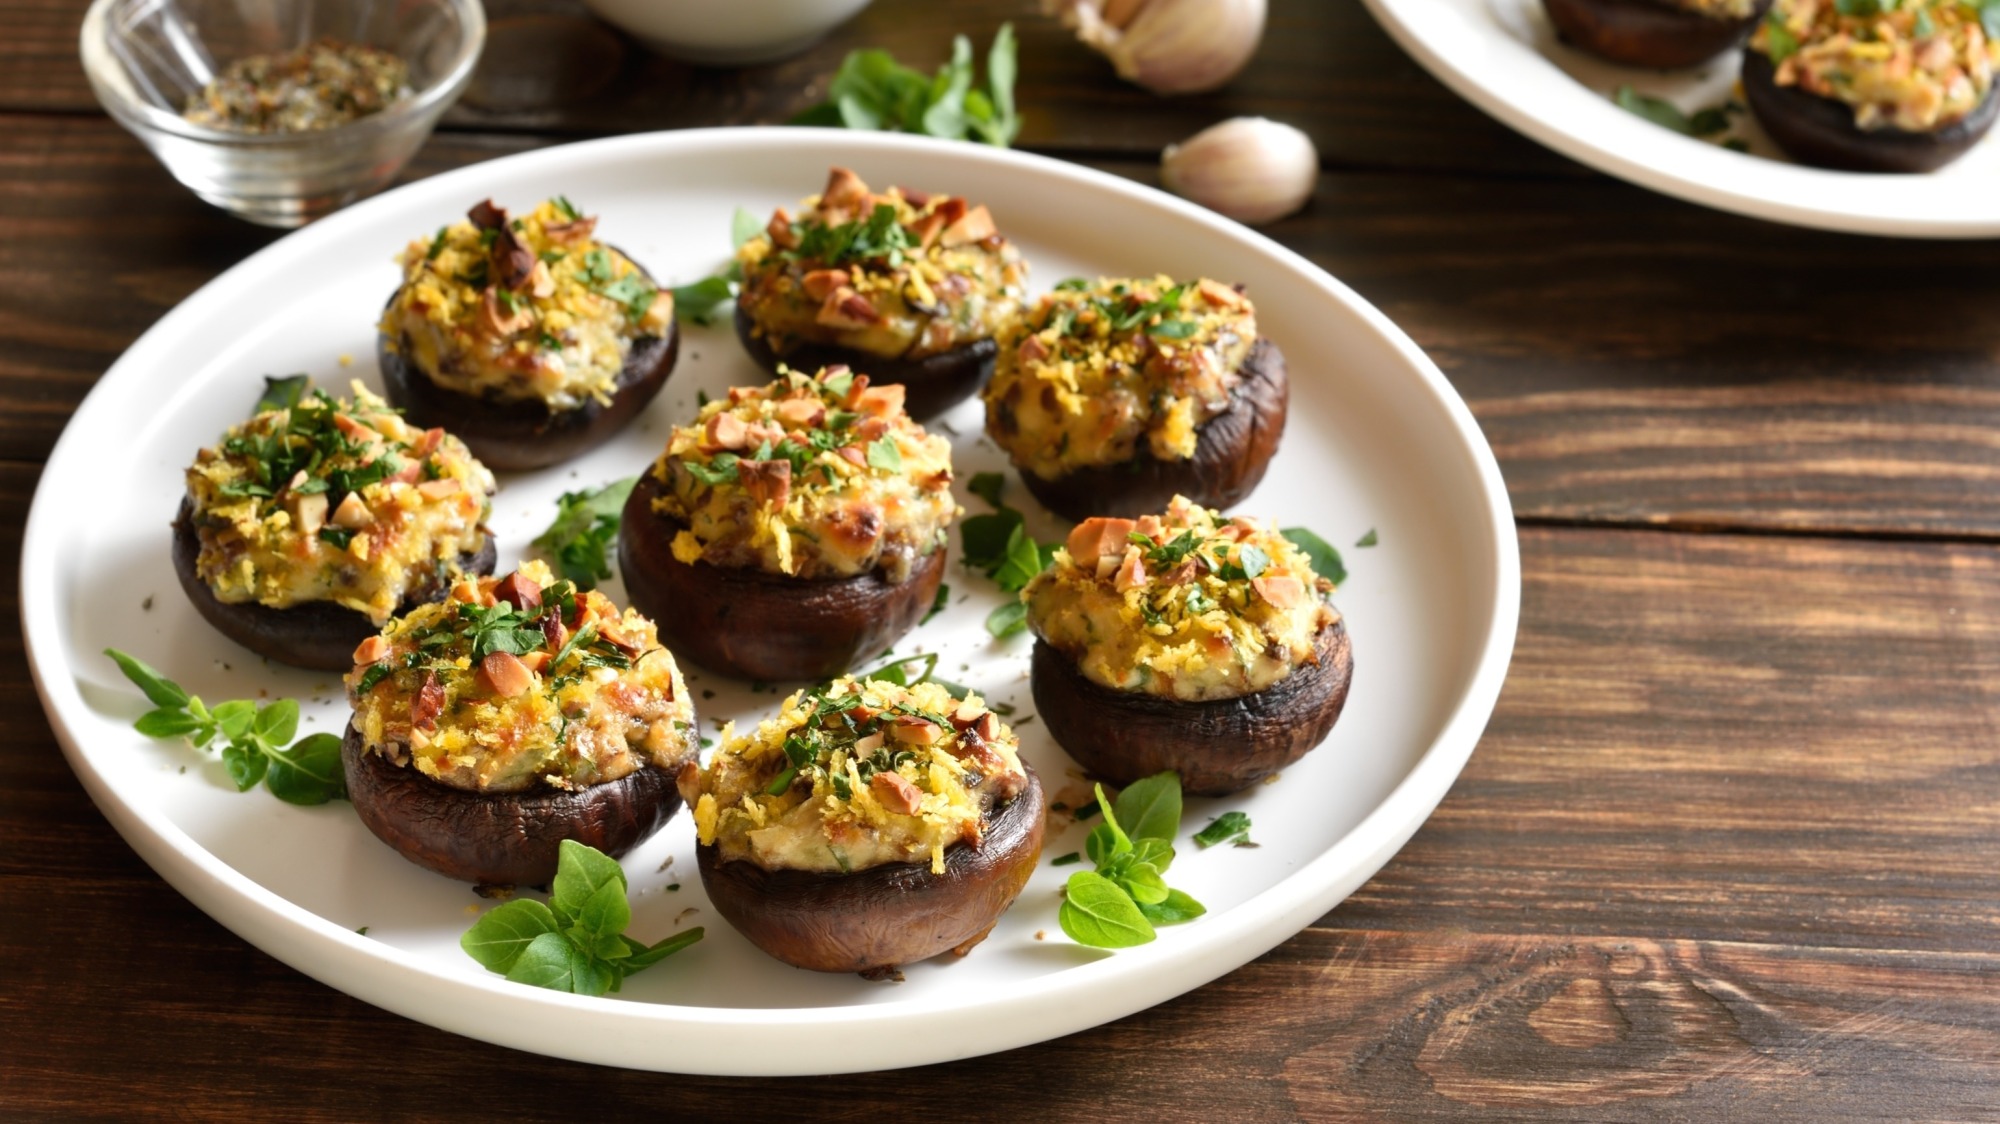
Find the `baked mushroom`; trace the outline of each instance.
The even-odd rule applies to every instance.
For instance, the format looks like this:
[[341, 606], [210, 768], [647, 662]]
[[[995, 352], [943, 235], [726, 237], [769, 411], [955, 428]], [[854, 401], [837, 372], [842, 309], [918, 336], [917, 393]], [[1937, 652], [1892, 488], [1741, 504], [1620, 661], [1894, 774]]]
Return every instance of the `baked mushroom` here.
[[710, 899], [725, 919], [768, 954], [800, 968], [878, 976], [949, 951], [962, 956], [983, 939], [1025, 886], [1038, 860], [1044, 833], [1041, 791], [1035, 774], [1018, 756], [1016, 738], [976, 694], [958, 699], [937, 683], [897, 684], [841, 678], [824, 687], [790, 696], [779, 715], [744, 737], [725, 737], [708, 766], [686, 765], [679, 774], [680, 792], [695, 814], [698, 865]]
[[1677, 69], [1695, 66], [1743, 42], [1771, 4], [1771, 0], [1543, 0], [1547, 11], [1562, 38], [1582, 50], [1619, 64], [1660, 69]]
[[1096, 515], [1132, 515], [1160, 509], [1176, 494], [1223, 508], [1247, 496], [1262, 478], [1281, 438], [1289, 406], [1286, 365], [1276, 346], [1258, 335], [1253, 304], [1240, 289], [1207, 279], [1178, 283], [1164, 276], [1151, 279], [1068, 280], [1005, 332], [996, 374], [985, 392], [987, 434], [1008, 453], [1030, 491], [1048, 508], [1075, 521]]
[[710, 669], [754, 680], [825, 679], [892, 645], [932, 607], [942, 578], [948, 525], [956, 515], [948, 441], [925, 432], [903, 409], [903, 386], [871, 386], [867, 377], [836, 366], [810, 376], [788, 370], [765, 387], [739, 387], [704, 407], [695, 423], [675, 429], [664, 454], [638, 481], [624, 509], [619, 545], [621, 573], [633, 604], [659, 621], [660, 632], [681, 656]]
[[1308, 557], [1266, 522], [1224, 516], [1177, 496], [1162, 515], [1088, 519], [1075, 528], [1051, 565], [1023, 589], [1028, 624], [1037, 637], [1031, 664], [1032, 688], [1039, 714], [1058, 743], [1091, 774], [1120, 785], [1169, 769], [1179, 773], [1186, 792], [1220, 796], [1246, 788], [1296, 760], [1323, 741], [1343, 710], [1352, 671], [1351, 647], [1340, 615], [1327, 600], [1333, 585], [1313, 572]]
[[398, 258], [405, 276], [378, 324], [378, 356], [389, 399], [418, 424], [449, 424], [486, 463], [500, 470], [532, 469], [562, 462], [600, 444], [632, 420], [660, 390], [674, 366], [679, 342], [671, 294], [659, 288], [643, 268], [594, 237], [596, 221], [559, 196], [517, 219], [488, 201], [471, 208], [467, 219], [412, 242]]
[[877, 195], [851, 170], [835, 167], [822, 194], [805, 200], [797, 219], [780, 207], [763, 233], [747, 241], [738, 251], [743, 277], [735, 315], [739, 336], [754, 359], [775, 374], [781, 363], [802, 371], [843, 364], [882, 383], [903, 384], [910, 415], [925, 420], [973, 396], [993, 371], [997, 331], [1019, 311], [1027, 269], [985, 208], [958, 197], [892, 187]]
[[1745, 49], [1742, 77], [1747, 102], [1760, 124], [1787, 153], [1805, 163], [1838, 169], [1885, 172], [1930, 172], [1959, 158], [1990, 130], [2000, 110], [1994, 91], [1994, 70], [2000, 62], [2000, 46], [1986, 36], [1979, 9], [1953, 0], [1910, 0], [1906, 3], [1827, 3], [1822, 0], [1778, 0]]
[[394, 614], [443, 597], [451, 584], [467, 574], [491, 572], [496, 556], [484, 524], [495, 487], [493, 476], [458, 439], [439, 429], [419, 430], [357, 384], [351, 403], [314, 390], [289, 407], [265, 411], [227, 431], [217, 445], [202, 449], [186, 472], [186, 493], [173, 525], [173, 560], [180, 584], [200, 614], [229, 638], [274, 661], [321, 670], [345, 670], [350, 652]]
[[356, 648], [345, 684], [354, 711], [342, 747], [348, 795], [367, 828], [409, 860], [452, 878], [488, 885], [545, 885], [555, 875], [561, 841], [573, 839], [617, 857], [652, 835], [681, 805], [672, 778], [699, 753], [693, 706], [672, 654], [659, 645], [652, 624], [630, 609], [621, 614], [605, 595], [553, 579], [545, 565], [530, 561], [508, 577], [459, 581], [447, 600], [408, 613]]

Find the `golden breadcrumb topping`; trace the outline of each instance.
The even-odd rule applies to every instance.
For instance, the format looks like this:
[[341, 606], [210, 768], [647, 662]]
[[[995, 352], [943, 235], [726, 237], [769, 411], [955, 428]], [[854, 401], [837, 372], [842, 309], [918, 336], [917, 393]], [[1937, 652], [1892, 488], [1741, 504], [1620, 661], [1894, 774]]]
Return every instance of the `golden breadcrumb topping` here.
[[1051, 564], [1022, 590], [1030, 627], [1039, 638], [1075, 660], [1085, 677], [1105, 687], [1191, 701], [1240, 697], [1272, 686], [1303, 664], [1315, 661], [1318, 633], [1339, 618], [1326, 600], [1333, 583], [1315, 574], [1306, 555], [1267, 522], [1243, 517], [1228, 518], [1177, 495], [1164, 514], [1136, 519], [1090, 518], [1077, 526]]
[[870, 386], [868, 378], [834, 366], [811, 376], [787, 370], [765, 387], [739, 387], [703, 408], [695, 424], [674, 429], [666, 452], [650, 471], [665, 486], [654, 510], [684, 526], [672, 545], [677, 559], [812, 578], [850, 577], [879, 569], [892, 583], [906, 580], [916, 562], [943, 546], [950, 521], [960, 512], [951, 493], [950, 442], [927, 432], [904, 412], [902, 385]]
[[977, 848], [995, 807], [1017, 798], [1027, 784], [1016, 737], [975, 693], [957, 699], [944, 686], [927, 681], [908, 686], [877, 679], [843, 677], [824, 687], [788, 697], [780, 713], [743, 737], [726, 728], [721, 746], [707, 767], [682, 770], [681, 793], [693, 811], [699, 843], [716, 846], [724, 861], [750, 861], [763, 868], [847, 873], [889, 863], [927, 863], [934, 874], [944, 872], [947, 848], [962, 842]]
[[419, 430], [356, 382], [353, 401], [337, 400], [315, 390], [289, 408], [268, 410], [228, 430], [218, 445], [201, 450], [185, 474], [192, 521], [199, 543], [196, 571], [220, 601], [236, 604], [253, 602], [280, 609], [316, 601], [331, 601], [382, 622], [418, 587], [454, 581], [464, 558], [485, 548], [484, 521], [496, 481], [459, 440], [439, 429]]
[[553, 578], [545, 564], [531, 561], [506, 577], [460, 581], [446, 601], [416, 608], [358, 647], [346, 683], [354, 724], [369, 749], [454, 788], [480, 793], [510, 793], [552, 788], [574, 790], [621, 779], [649, 765], [675, 772], [699, 753], [692, 702], [672, 655], [659, 644], [653, 623], [632, 610], [621, 613], [606, 596]]
[[636, 264], [594, 238], [597, 217], [585, 217], [561, 196], [516, 219], [486, 201], [471, 209], [468, 220], [442, 227], [434, 237], [414, 239], [398, 258], [405, 280], [382, 317], [379, 329], [391, 348], [447, 390], [508, 400], [540, 399], [559, 411], [610, 399], [635, 338], [663, 336], [673, 320], [673, 296], [659, 289]]
[[1178, 283], [1164, 277], [1064, 282], [1003, 334], [995, 375], [984, 393], [988, 432], [1021, 469], [1052, 480], [1079, 468], [1129, 462], [1143, 447], [1160, 461], [1185, 460], [1195, 455], [1199, 426], [1229, 409], [1241, 366], [1257, 337], [1254, 306], [1238, 289], [1207, 279]]
[[1841, 101], [1853, 108], [1857, 127], [1866, 130], [1892, 128], [1918, 133], [1944, 127], [1968, 115], [1989, 97], [2000, 50], [1983, 29], [1980, 8], [1955, 0], [1861, 0], [1846, 4], [1828, 0], [1778, 0], [1751, 39], [1751, 48], [1767, 55], [1775, 65], [1777, 86], [1795, 86], [1811, 94]]
[[797, 218], [781, 207], [763, 232], [738, 249], [744, 278], [738, 305], [781, 357], [801, 342], [849, 347], [887, 358], [923, 358], [996, 336], [1000, 326], [1019, 312], [1027, 269], [994, 224], [989, 209], [961, 198], [894, 187], [875, 194], [851, 170], [835, 167], [823, 194], [806, 199]]

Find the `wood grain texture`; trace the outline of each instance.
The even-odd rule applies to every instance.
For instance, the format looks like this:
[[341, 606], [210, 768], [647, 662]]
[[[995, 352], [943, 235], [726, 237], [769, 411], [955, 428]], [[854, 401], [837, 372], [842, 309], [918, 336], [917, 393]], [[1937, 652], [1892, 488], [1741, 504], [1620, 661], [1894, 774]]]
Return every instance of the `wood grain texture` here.
[[[702, 125], [780, 123], [819, 99], [846, 52], [859, 47], [884, 47], [907, 64], [930, 71], [949, 56], [953, 35], [968, 34], [980, 59], [1001, 22], [1012, 20], [1021, 41], [1018, 95], [1026, 120], [1019, 144], [1033, 149], [1156, 157], [1162, 148], [1226, 117], [1249, 114], [1281, 118], [1308, 130], [1331, 166], [1578, 174], [1575, 166], [1516, 135], [1456, 98], [1393, 45], [1357, 0], [1273, 0], [1264, 44], [1244, 74], [1222, 92], [1164, 99], [1117, 79], [1111, 66], [1038, 11], [1036, 0], [952, 0], [948, 3], [877, 3], [814, 48], [790, 61], [739, 69], [696, 68], [655, 57], [635, 44], [578, 57], [539, 49], [603, 34], [577, 0], [496, 0], [488, 5], [491, 47], [475, 86], [446, 119], [446, 128], [594, 135]], [[0, 49], [0, 111], [95, 112], [97, 107], [77, 59], [77, 30], [89, 0], [4, 0], [9, 33]], [[572, 88], [596, 67], [613, 78], [594, 96], [540, 108], [520, 106], [522, 88]]]
[[[987, 1059], [842, 1080], [842, 1103], [862, 1112], [925, 1101], [958, 1105], [968, 1119], [1089, 1119], [1801, 1120], [1991, 1119], [2000, 1077], [2000, 966], [1989, 937], [2000, 917], [2000, 871], [1990, 859], [2000, 813], [2000, 744], [1991, 727], [2000, 680], [2000, 557], [1987, 548], [1556, 529], [1526, 534], [1524, 628], [1509, 689], [1465, 776], [1410, 846], [1352, 900], [1260, 960], [1194, 993], [1103, 1028]], [[0, 728], [0, 952], [10, 985], [0, 991], [0, 1116], [68, 1119], [113, 1105], [200, 1119], [266, 1119], [275, 1103], [301, 1119], [568, 1118], [584, 1103], [597, 1112], [826, 1114], [826, 1082], [669, 1077], [535, 1058], [421, 1026], [331, 991], [241, 944], [154, 877], [95, 813], [55, 748], [27, 686], [18, 637], [0, 635], [0, 701], [23, 719]], [[14, 614], [19, 531], [34, 470], [0, 464], [0, 613]]]
[[[1268, 229], [1374, 300], [1434, 356], [1472, 406], [1500, 459], [1517, 512], [1524, 519], [1997, 538], [2000, 526], [2000, 319], [1986, 314], [1986, 279], [2000, 273], [2000, 243], [1892, 242], [1798, 230], [1708, 212], [1604, 179], [1459, 181], [1427, 176], [1327, 173], [1312, 209]], [[0, 116], [0, 341], [0, 459], [39, 461], [96, 377], [150, 324], [207, 279], [276, 236], [222, 216], [181, 191], [138, 145], [103, 119]], [[539, 136], [442, 134], [424, 149], [410, 177], [549, 143]], [[1105, 169], [1150, 182], [1148, 165], [1098, 160]], [[1919, 315], [1886, 315], [1882, 292], [1891, 291]]]

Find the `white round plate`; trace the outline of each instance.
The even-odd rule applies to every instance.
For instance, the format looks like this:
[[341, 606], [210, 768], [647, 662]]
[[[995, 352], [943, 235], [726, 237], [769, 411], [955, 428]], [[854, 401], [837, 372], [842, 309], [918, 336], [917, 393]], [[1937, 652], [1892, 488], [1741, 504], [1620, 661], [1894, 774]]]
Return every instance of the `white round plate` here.
[[1698, 69], [1666, 72], [1616, 66], [1560, 43], [1540, 0], [1365, 0], [1372, 13], [1405, 50], [1456, 93], [1518, 132], [1600, 171], [1690, 202], [1783, 223], [1856, 233], [1936, 238], [2000, 235], [2000, 193], [1991, 189], [2000, 173], [2000, 142], [1988, 138], [1955, 164], [1931, 174], [1876, 174], [1830, 171], [1790, 163], [1745, 112], [1737, 116], [1738, 134], [1751, 148], [1745, 154], [1671, 131], [1616, 106], [1610, 98], [1621, 85], [1672, 102], [1686, 113], [1722, 104], [1732, 96], [1741, 53], [1732, 49]]
[[[418, 1021], [524, 1050], [629, 1067], [723, 1074], [821, 1073], [892, 1068], [976, 1055], [1064, 1035], [1158, 1003], [1242, 965], [1319, 917], [1374, 873], [1422, 823], [1460, 771], [1493, 708], [1512, 647], [1520, 600], [1517, 544], [1502, 479], [1471, 415], [1431, 362], [1379, 312], [1304, 259], [1233, 223], [1157, 192], [1069, 164], [990, 148], [870, 134], [762, 128], [631, 136], [517, 155], [410, 185], [297, 231], [227, 272], [172, 311], [117, 362], [80, 408], [48, 463], [28, 522], [22, 568], [23, 623], [39, 691], [71, 764], [107, 818], [169, 883], [242, 938], [328, 985]], [[600, 218], [599, 233], [675, 284], [706, 276], [728, 258], [731, 215], [739, 205], [761, 215], [817, 190], [837, 162], [879, 185], [900, 183], [984, 200], [1033, 266], [1038, 287], [1075, 274], [1202, 274], [1247, 283], [1265, 332], [1290, 356], [1295, 398], [1280, 457], [1245, 510], [1312, 528], [1344, 549], [1375, 529], [1380, 546], [1345, 550], [1351, 577], [1339, 592], [1358, 662], [1347, 711], [1330, 740], [1272, 784], [1227, 800], [1191, 800], [1170, 882], [1208, 904], [1208, 915], [1116, 954], [1072, 945], [1057, 927], [1058, 890], [1069, 870], [1045, 863], [990, 938], [962, 960], [915, 964], [900, 984], [797, 971], [764, 956], [711, 912], [694, 868], [692, 828], [684, 814], [627, 858], [636, 936], [651, 942], [687, 925], [705, 925], [707, 939], [596, 999], [508, 984], [466, 958], [456, 941], [487, 901], [402, 859], [370, 835], [345, 803], [297, 809], [260, 790], [237, 794], [213, 755], [131, 730], [146, 704], [100, 651], [128, 649], [205, 699], [293, 696], [304, 701], [307, 730], [340, 731], [347, 715], [336, 676], [271, 666], [216, 635], [187, 605], [169, 565], [169, 524], [191, 456], [252, 407], [265, 373], [311, 372], [323, 387], [375, 379], [373, 320], [399, 276], [390, 256], [487, 197], [518, 209], [560, 192]], [[558, 494], [641, 472], [703, 392], [764, 381], [725, 324], [688, 331], [678, 369], [642, 420], [607, 446], [565, 467], [505, 477], [492, 514], [504, 571], [552, 516]], [[897, 647], [942, 652], [941, 674], [1016, 706], [1025, 751], [1054, 799], [1077, 784], [1072, 765], [1031, 716], [1026, 636], [996, 643], [981, 624], [1000, 596], [987, 578], [953, 564], [951, 608]], [[703, 722], [770, 713], [778, 695], [692, 674]], [[1003, 467], [971, 402], [948, 415], [960, 479]], [[1260, 848], [1197, 850], [1185, 837], [1228, 808], [1249, 812]], [[1044, 539], [1062, 533], [1011, 478], [1009, 493]], [[1083, 827], [1050, 838], [1047, 859], [1081, 848]]]

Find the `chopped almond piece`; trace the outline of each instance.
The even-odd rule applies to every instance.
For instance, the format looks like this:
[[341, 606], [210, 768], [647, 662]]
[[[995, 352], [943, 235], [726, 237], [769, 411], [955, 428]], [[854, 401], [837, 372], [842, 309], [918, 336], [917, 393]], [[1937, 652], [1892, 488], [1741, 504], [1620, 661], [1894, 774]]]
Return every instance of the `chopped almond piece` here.
[[483, 659], [480, 665], [480, 675], [492, 691], [499, 696], [511, 698], [521, 695], [532, 689], [535, 683], [535, 676], [517, 656], [503, 652], [494, 652]]
[[883, 436], [889, 431], [890, 424], [885, 418], [876, 416], [862, 418], [855, 426], [854, 431], [857, 440], [863, 442], [871, 442]]
[[969, 728], [977, 722], [981, 714], [987, 713], [986, 708], [968, 698], [962, 701], [950, 717], [950, 721], [954, 728], [962, 731]]
[[436, 451], [440, 446], [445, 434], [444, 429], [435, 427], [425, 431], [410, 448], [411, 455], [419, 459], [426, 458]]
[[1300, 604], [1306, 597], [1304, 585], [1298, 578], [1286, 576], [1268, 576], [1252, 579], [1251, 584], [1256, 593], [1267, 602], [1279, 608], [1289, 608]]
[[982, 204], [971, 209], [945, 229], [940, 238], [940, 244], [947, 247], [977, 243], [993, 236], [998, 232], [987, 207]]
[[349, 492], [332, 515], [331, 520], [337, 526], [352, 530], [366, 526], [374, 521], [374, 516], [358, 492]]
[[868, 388], [856, 398], [855, 408], [858, 412], [878, 418], [888, 418], [904, 409], [905, 389], [902, 384], [887, 384]]
[[967, 213], [968, 205], [963, 198], [954, 196], [946, 199], [939, 203], [932, 213], [942, 217], [947, 227], [955, 223]]
[[1157, 541], [1162, 537], [1163, 525], [1158, 515], [1148, 514], [1138, 518], [1135, 523], [1135, 531]]
[[1115, 588], [1122, 593], [1142, 586], [1146, 583], [1147, 577], [1141, 554], [1136, 547], [1130, 547], [1126, 552], [1116, 575]]
[[843, 211], [854, 210], [865, 204], [869, 197], [869, 190], [865, 182], [851, 170], [843, 167], [835, 167], [830, 170], [829, 179], [821, 197], [821, 209], [825, 211]]
[[625, 636], [617, 626], [607, 623], [599, 626], [599, 634], [601, 638], [630, 656], [636, 656], [644, 651], [643, 645]]
[[825, 417], [826, 411], [823, 403], [816, 396], [812, 398], [792, 398], [779, 402], [775, 409], [777, 418], [789, 427], [808, 429], [817, 427]]
[[493, 592], [497, 601], [503, 601], [523, 612], [533, 612], [541, 607], [541, 588], [534, 580], [517, 571], [500, 580], [495, 586]]
[[530, 670], [539, 674], [544, 671], [552, 658], [552, 654], [542, 650], [538, 650], [518, 658]]
[[1042, 340], [1039, 334], [1030, 334], [1025, 337], [1017, 349], [1018, 356], [1024, 362], [1037, 362], [1048, 357], [1051, 353], [1048, 347]]
[[537, 260], [528, 277], [528, 288], [533, 297], [540, 299], [546, 299], [554, 294], [555, 284], [546, 261]]
[[920, 247], [927, 249], [935, 242], [947, 224], [945, 216], [935, 211], [918, 219], [909, 229]]
[[528, 309], [517, 302], [512, 312], [503, 312], [498, 288], [490, 288], [485, 291], [482, 301], [482, 313], [486, 323], [495, 335], [506, 336], [524, 330], [533, 324], [533, 319]]
[[900, 743], [928, 746], [937, 743], [943, 736], [942, 728], [927, 719], [911, 715], [898, 715], [892, 721], [888, 732], [891, 739]]
[[825, 326], [853, 330], [868, 328], [879, 322], [882, 318], [873, 304], [865, 297], [848, 287], [841, 287], [828, 294], [815, 318], [817, 323]]
[[1244, 302], [1244, 296], [1235, 289], [1204, 277], [1197, 285], [1197, 292], [1212, 305], [1224, 308], [1240, 307]]
[[765, 506], [775, 509], [782, 509], [789, 500], [791, 464], [787, 461], [755, 461], [745, 460], [738, 463], [739, 482], [752, 497]]
[[413, 728], [427, 731], [436, 729], [436, 718], [441, 713], [445, 694], [443, 683], [433, 670], [426, 674], [411, 708], [411, 720]]
[[870, 786], [879, 801], [889, 810], [906, 815], [914, 814], [922, 805], [922, 791], [896, 772], [876, 772], [870, 779]]
[[810, 270], [800, 281], [806, 293], [811, 299], [823, 301], [827, 295], [850, 283], [851, 277], [848, 271], [841, 269]]
[[734, 414], [726, 411], [718, 413], [709, 419], [706, 428], [706, 448], [713, 450], [742, 450], [748, 443], [747, 427], [743, 420]]
[[435, 480], [426, 481], [417, 485], [417, 490], [424, 498], [432, 500], [443, 500], [462, 491], [462, 484], [458, 479], [448, 477]]
[[878, 731], [857, 739], [855, 746], [855, 752], [859, 755], [868, 755], [881, 748], [886, 738], [882, 732]]
[[862, 447], [854, 445], [847, 445], [839, 448], [836, 453], [842, 458], [859, 468], [867, 468], [866, 454]]
[[540, 618], [540, 624], [548, 651], [559, 652], [568, 641], [570, 636], [569, 632], [560, 621], [556, 619], [556, 614], [551, 613]]
[[571, 245], [588, 239], [593, 233], [597, 220], [595, 215], [562, 223], [544, 225], [544, 234], [550, 241], [563, 245]]
[[353, 652], [352, 661], [357, 667], [376, 663], [388, 655], [391, 649], [390, 643], [380, 635], [373, 635], [363, 640]]
[[1128, 537], [1135, 527], [1135, 521], [1121, 518], [1091, 517], [1074, 528], [1066, 540], [1065, 546], [1074, 564], [1084, 568], [1095, 567], [1096, 560], [1107, 554], [1122, 555], [1128, 543]]
[[331, 417], [335, 428], [351, 441], [367, 445], [379, 444], [385, 439], [379, 432], [346, 414], [336, 413]]
[[294, 495], [289, 502], [294, 523], [301, 535], [308, 538], [314, 537], [325, 524], [329, 505], [327, 496], [322, 492], [308, 495]]
[[405, 460], [397, 470], [387, 478], [388, 482], [407, 484], [415, 484], [422, 473], [422, 460]]
[[792, 220], [787, 210], [781, 206], [775, 212], [766, 229], [766, 233], [774, 247], [781, 249], [793, 249], [797, 247], [798, 240], [792, 229]]

